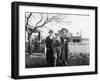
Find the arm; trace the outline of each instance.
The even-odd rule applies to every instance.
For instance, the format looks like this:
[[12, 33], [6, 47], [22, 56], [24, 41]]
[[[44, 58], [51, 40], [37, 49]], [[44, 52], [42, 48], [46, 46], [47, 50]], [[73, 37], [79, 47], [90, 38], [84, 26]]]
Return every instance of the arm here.
[[52, 45], [53, 51], [53, 55], [57, 54], [56, 53], [55, 46], [55, 39], [53, 39]]
[[45, 45], [47, 49], [48, 43], [48, 37], [46, 37], [45, 41]]
[[63, 44], [62, 38], [60, 38], [60, 43], [59, 52], [58, 56], [60, 57], [61, 55], [61, 51]]

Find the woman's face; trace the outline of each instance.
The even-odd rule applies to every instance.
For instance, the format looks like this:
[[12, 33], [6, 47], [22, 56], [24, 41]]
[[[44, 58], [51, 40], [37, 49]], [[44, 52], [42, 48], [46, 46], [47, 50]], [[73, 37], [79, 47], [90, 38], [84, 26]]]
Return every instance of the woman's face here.
[[63, 34], [66, 34], [66, 30], [63, 30]]

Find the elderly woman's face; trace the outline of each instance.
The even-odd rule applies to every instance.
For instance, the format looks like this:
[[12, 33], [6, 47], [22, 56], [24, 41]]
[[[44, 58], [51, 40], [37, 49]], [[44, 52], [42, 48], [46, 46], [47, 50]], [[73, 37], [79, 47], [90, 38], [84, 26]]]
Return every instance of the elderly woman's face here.
[[63, 30], [62, 33], [65, 34], [66, 32], [66, 30]]

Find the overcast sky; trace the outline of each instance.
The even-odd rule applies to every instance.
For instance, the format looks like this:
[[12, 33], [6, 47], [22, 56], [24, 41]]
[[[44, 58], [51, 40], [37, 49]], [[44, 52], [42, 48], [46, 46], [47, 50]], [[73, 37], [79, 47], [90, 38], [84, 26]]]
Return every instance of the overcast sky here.
[[[42, 33], [42, 34], [45, 38], [48, 34], [49, 29], [51, 29], [55, 32], [56, 32], [62, 28], [67, 28], [69, 31], [70, 32], [74, 35], [76, 35], [78, 34], [76, 33], [81, 31], [82, 37], [87, 38], [89, 38], [90, 32], [90, 16], [88, 15], [74, 15], [76, 14], [72, 15], [73, 14], [69, 15], [71, 14], [68, 14], [64, 15], [60, 15], [65, 17], [63, 19], [64, 22], [59, 23], [51, 22], [46, 25], [44, 26], [46, 27], [40, 28], [43, 32]], [[37, 13], [33, 14], [34, 15], [34, 19], [31, 18], [30, 23], [32, 25], [33, 25], [35, 21], [33, 20], [35, 19], [39, 19], [40, 15], [39, 17], [39, 14], [35, 14]], [[65, 22], [70, 22], [68, 23], [63, 23]], [[48, 15], [53, 15], [51, 14], [50, 14]]]

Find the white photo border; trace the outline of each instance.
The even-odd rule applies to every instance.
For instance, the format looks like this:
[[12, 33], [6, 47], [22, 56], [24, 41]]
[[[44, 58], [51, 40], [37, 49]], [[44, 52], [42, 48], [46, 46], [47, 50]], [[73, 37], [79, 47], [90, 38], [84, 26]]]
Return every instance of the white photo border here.
[[[20, 5], [19, 8], [19, 40], [20, 38], [19, 43], [19, 76], [37, 75], [50, 74], [68, 73], [86, 72], [87, 72], [91, 71], [89, 72], [95, 71], [95, 10], [83, 9], [79, 9], [75, 8], [77, 9], [69, 8], [58, 8], [50, 7], [34, 6], [30, 6]], [[53, 67], [37, 68], [32, 68], [26, 69], [25, 66], [25, 12], [45, 12], [45, 11], [49, 13], [61, 13], [68, 14], [68, 12], [72, 13], [73, 14], [86, 14], [90, 15], [90, 65], [86, 66], [78, 66], [70, 67], [72, 66], [66, 67]]]

